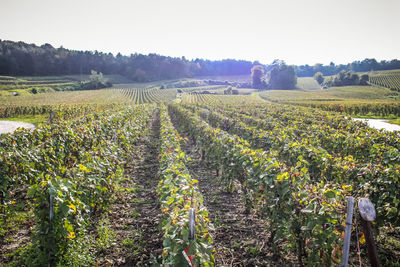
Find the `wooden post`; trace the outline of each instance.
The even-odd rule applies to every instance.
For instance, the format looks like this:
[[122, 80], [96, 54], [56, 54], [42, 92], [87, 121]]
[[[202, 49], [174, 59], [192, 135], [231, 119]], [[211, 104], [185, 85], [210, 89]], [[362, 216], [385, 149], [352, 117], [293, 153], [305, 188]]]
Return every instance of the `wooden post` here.
[[51, 196], [49, 198], [49, 219], [51, 223], [54, 217], [54, 206], [53, 208], [54, 202], [53, 204], [54, 200], [54, 198], [55, 197]]
[[347, 213], [346, 224], [344, 240], [343, 251], [341, 266], [343, 267], [347, 267], [348, 265], [349, 252], [351, 235], [352, 225], [352, 221], [354, 206], [354, 198], [352, 197], [348, 197], [347, 200]]
[[358, 207], [361, 217], [361, 223], [363, 227], [368, 250], [368, 256], [370, 260], [371, 267], [381, 267], [378, 257], [377, 249], [373, 235], [371, 222], [375, 220], [376, 214], [374, 207], [371, 201], [367, 198], [361, 198], [358, 202]]
[[49, 116], [49, 123], [52, 124], [55, 116], [54, 112], [51, 110], [50, 109]]

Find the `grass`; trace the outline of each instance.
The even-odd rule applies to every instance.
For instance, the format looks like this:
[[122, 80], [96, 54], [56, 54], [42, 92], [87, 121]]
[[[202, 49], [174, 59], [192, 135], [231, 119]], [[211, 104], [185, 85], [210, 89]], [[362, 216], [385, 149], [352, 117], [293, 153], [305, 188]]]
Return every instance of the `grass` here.
[[386, 88], [381, 87], [365, 86], [345, 86], [343, 87], [333, 87], [326, 89], [326, 94], [337, 97], [341, 98], [352, 99], [368, 99], [372, 100], [381, 99], [398, 99], [399, 93]]
[[306, 91], [321, 91], [321, 87], [313, 77], [298, 77], [297, 80], [297, 85], [296, 85], [298, 89]]
[[392, 119], [389, 121], [388, 122], [392, 124], [395, 124], [400, 125], [400, 118], [395, 118], [397, 119]]
[[399, 99], [399, 93], [386, 88], [381, 87], [365, 86], [346, 86], [342, 87], [333, 87], [317, 91], [310, 91], [288, 90], [272, 90], [266, 91], [261, 93], [261, 96], [271, 101], [276, 102], [285, 102], [318, 101], [335, 101], [358, 100], [386, 100], [393, 101]]
[[1, 118], [1, 120], [10, 121], [20, 121], [30, 123], [38, 127], [39, 126], [40, 126], [48, 121], [48, 115], [42, 114], [40, 115], [25, 115], [13, 117], [5, 118]]
[[[10, 96], [14, 91], [20, 95], [32, 95], [31, 91], [35, 89], [37, 93], [46, 93], [54, 91], [63, 91], [66, 87], [75, 85], [77, 82], [82, 81], [89, 80], [91, 75], [66, 75], [64, 76], [30, 76], [22, 77], [0, 76], [0, 97]], [[104, 75], [104, 78], [109, 79], [113, 84], [132, 83], [130, 79], [120, 75]]]
[[100, 104], [115, 103], [128, 103], [130, 100], [122, 95], [119, 90], [109, 89], [103, 89], [99, 90], [70, 91], [37, 94], [24, 95], [18, 96], [0, 96], [0, 106], [22, 106], [45, 105], [75, 104], [87, 104], [96, 103]]

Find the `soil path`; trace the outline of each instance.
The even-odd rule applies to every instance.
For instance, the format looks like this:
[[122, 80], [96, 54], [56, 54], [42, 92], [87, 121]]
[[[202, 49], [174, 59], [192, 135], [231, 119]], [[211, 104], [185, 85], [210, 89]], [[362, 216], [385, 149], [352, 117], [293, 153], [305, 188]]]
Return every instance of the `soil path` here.
[[396, 131], [400, 131], [400, 126], [393, 124], [387, 122], [390, 120], [374, 119], [367, 119], [353, 118], [354, 121], [361, 121], [367, 123], [369, 127], [374, 128], [379, 130], [383, 129], [390, 132]]
[[0, 134], [14, 132], [17, 128], [21, 127], [23, 128], [32, 129], [36, 127], [32, 124], [24, 122], [14, 121], [0, 121]]
[[[272, 254], [268, 249], [267, 245], [269, 234], [266, 230], [267, 222], [258, 217], [256, 214], [245, 214], [245, 207], [241, 200], [242, 198], [240, 192], [226, 192], [222, 185], [219, 184], [215, 170], [211, 170], [206, 163], [201, 161], [201, 156], [195, 144], [190, 140], [183, 145], [184, 150], [191, 159], [187, 166], [192, 177], [199, 181], [199, 188], [204, 198], [204, 203], [209, 212], [209, 217], [213, 224], [215, 229], [210, 231], [214, 242], [216, 266], [270, 266], [272, 261]], [[184, 136], [186, 134], [180, 133]]]
[[98, 266], [149, 266], [154, 258], [158, 258], [162, 252], [162, 236], [158, 229], [159, 223], [161, 216], [160, 208], [156, 191], [158, 183], [158, 176], [157, 176], [159, 164], [158, 157], [160, 120], [157, 112], [154, 116], [149, 131], [138, 145], [134, 148], [135, 152], [125, 168], [125, 179], [120, 186], [125, 189], [118, 195], [116, 200], [111, 209], [112, 211], [109, 217], [111, 228], [116, 232], [116, 240], [114, 245], [105, 252]]

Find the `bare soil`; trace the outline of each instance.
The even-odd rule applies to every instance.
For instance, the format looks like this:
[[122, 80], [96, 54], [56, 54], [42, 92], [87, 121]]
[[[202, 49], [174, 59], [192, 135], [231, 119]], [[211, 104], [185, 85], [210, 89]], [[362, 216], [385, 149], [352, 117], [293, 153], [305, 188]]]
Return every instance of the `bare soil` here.
[[13, 132], [18, 128], [23, 128], [32, 129], [36, 127], [32, 124], [24, 122], [12, 121], [0, 121], [0, 134]]
[[[215, 251], [214, 253], [215, 261], [215, 266], [288, 266], [295, 265], [293, 257], [288, 257], [284, 259], [275, 259], [267, 244], [270, 236], [268, 230], [268, 222], [253, 212], [246, 214], [244, 202], [243, 204], [240, 186], [236, 186], [240, 189], [233, 192], [228, 192], [220, 182], [216, 171], [210, 168], [204, 160], [202, 162], [200, 152], [193, 140], [189, 140], [182, 146], [186, 153], [192, 160], [186, 165], [192, 177], [199, 181], [199, 188], [204, 198], [204, 203], [209, 212], [209, 217], [215, 227], [210, 231], [213, 239]], [[179, 129], [176, 121], [174, 121], [175, 127]], [[181, 136], [186, 136], [182, 131]]]
[[158, 172], [159, 162], [158, 158], [159, 140], [159, 130], [160, 124], [158, 114], [155, 114], [151, 123], [149, 133], [147, 133], [141, 142], [134, 148], [134, 152], [125, 169], [125, 179], [120, 186], [126, 190], [118, 194], [115, 202], [111, 208], [111, 212], [109, 215], [110, 225], [116, 234], [116, 240], [112, 246], [100, 256], [99, 266], [148, 266], [152, 263], [158, 261], [162, 251], [162, 236], [158, 227], [161, 216], [160, 207], [156, 191], [158, 183]]

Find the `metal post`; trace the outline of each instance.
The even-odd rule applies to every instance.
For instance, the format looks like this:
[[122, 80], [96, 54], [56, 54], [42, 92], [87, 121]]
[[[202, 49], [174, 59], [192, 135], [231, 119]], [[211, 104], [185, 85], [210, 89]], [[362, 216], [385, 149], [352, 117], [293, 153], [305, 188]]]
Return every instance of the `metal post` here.
[[195, 238], [195, 210], [194, 208], [190, 208], [189, 211], [189, 240], [194, 240]]
[[53, 208], [54, 204], [53, 203], [54, 197], [50, 195], [49, 202], [49, 218], [51, 223], [54, 217], [54, 206]]
[[346, 224], [344, 240], [343, 251], [341, 266], [343, 267], [347, 267], [348, 265], [349, 252], [351, 235], [352, 225], [352, 221], [354, 206], [354, 198], [352, 197], [348, 197], [347, 200], [347, 213]]
[[[52, 229], [52, 223], [54, 216], [54, 197], [51, 195], [50, 194], [49, 201], [49, 215], [50, 227], [49, 225], [50, 231], [50, 236], [53, 234]], [[52, 247], [54, 247], [54, 239], [51, 238], [49, 241], [51, 244], [51, 246], [49, 246], [50, 250], [48, 252], [48, 265], [49, 267], [53, 266], [52, 257]]]

